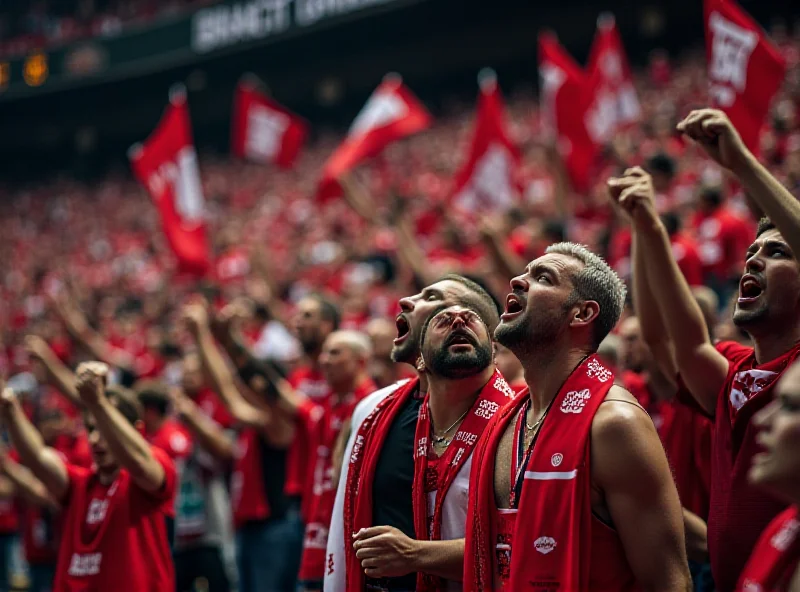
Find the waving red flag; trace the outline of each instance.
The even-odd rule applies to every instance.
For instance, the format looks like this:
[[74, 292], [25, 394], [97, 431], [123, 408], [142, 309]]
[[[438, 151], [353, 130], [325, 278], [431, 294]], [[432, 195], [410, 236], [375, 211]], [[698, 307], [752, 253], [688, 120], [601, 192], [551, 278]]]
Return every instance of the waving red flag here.
[[506, 209], [516, 201], [520, 189], [517, 184], [517, 172], [521, 162], [521, 153], [509, 138], [505, 128], [503, 100], [493, 71], [485, 70], [479, 75], [480, 91], [478, 102], [476, 123], [469, 155], [465, 164], [456, 175], [452, 203], [461, 208], [472, 211], [501, 208]]
[[196, 154], [193, 143], [185, 91], [181, 88], [171, 93], [170, 103], [156, 129], [144, 143], [133, 146], [129, 153], [133, 171], [138, 180], [146, 187], [158, 207], [167, 240], [177, 258], [180, 271], [195, 275], [204, 275], [210, 267], [210, 255], [204, 216], [204, 204]]
[[778, 49], [769, 42], [756, 22], [734, 2], [727, 0], [705, 0], [704, 10], [705, 16], [707, 58], [711, 100], [715, 106], [725, 111], [740, 134], [747, 147], [757, 155], [760, 131], [768, 114], [771, 101], [783, 82], [786, 72], [785, 62]]
[[542, 83], [542, 102], [543, 120], [551, 122], [558, 139], [558, 145], [574, 188], [578, 191], [585, 192], [590, 188], [592, 169], [599, 150], [597, 140], [591, 135], [589, 124], [594, 103], [594, 87], [591, 81], [566, 51], [562, 48], [554, 34], [547, 32], [539, 34], [539, 66]]
[[601, 116], [597, 120], [601, 127], [598, 134], [608, 141], [615, 130], [638, 121], [641, 114], [641, 110], [626, 54], [613, 15], [605, 13], [598, 18], [596, 35], [590, 52], [588, 73], [595, 85], [595, 103]]
[[246, 79], [240, 82], [236, 90], [232, 122], [232, 154], [260, 163], [273, 163], [283, 168], [291, 168], [308, 134], [308, 125], [304, 120], [279, 104], [258, 89], [257, 81]]
[[381, 84], [374, 92], [352, 124], [347, 137], [325, 164], [318, 192], [318, 198], [323, 201], [342, 194], [338, 181], [343, 174], [353, 169], [361, 162], [378, 154], [390, 143], [423, 130], [430, 126], [432, 119], [425, 108], [404, 84], [398, 75], [392, 74], [386, 76]]

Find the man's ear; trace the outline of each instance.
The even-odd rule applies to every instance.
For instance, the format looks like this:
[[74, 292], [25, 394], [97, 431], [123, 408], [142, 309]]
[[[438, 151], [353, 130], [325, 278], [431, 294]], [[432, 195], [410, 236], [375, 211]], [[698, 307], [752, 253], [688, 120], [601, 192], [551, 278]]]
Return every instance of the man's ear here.
[[596, 301], [588, 300], [575, 305], [572, 310], [572, 316], [570, 320], [570, 327], [587, 327], [596, 320], [599, 315], [600, 309], [599, 305]]

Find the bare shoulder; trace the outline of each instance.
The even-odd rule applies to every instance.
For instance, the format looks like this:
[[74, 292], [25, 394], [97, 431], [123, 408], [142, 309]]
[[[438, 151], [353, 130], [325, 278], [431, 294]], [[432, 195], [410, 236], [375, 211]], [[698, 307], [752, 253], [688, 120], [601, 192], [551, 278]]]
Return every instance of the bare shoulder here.
[[603, 437], [613, 437], [624, 436], [643, 429], [655, 433], [654, 425], [650, 417], [635, 397], [624, 388], [614, 385], [608, 392], [604, 401], [597, 410], [592, 423], [592, 438]]
[[602, 481], [604, 476], [613, 478], [622, 470], [627, 472], [633, 467], [649, 463], [654, 455], [663, 454], [663, 449], [652, 420], [633, 395], [621, 387], [613, 386], [609, 392], [604, 403], [600, 405], [593, 419], [591, 435], [591, 451], [595, 477]]

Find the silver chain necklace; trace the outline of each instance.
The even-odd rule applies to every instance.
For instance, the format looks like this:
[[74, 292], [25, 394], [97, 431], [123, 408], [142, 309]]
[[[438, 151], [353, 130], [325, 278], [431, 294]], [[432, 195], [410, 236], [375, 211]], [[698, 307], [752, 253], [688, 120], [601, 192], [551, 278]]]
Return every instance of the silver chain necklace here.
[[435, 445], [444, 443], [449, 444], [451, 440], [446, 438], [447, 434], [462, 420], [466, 416], [470, 409], [467, 409], [456, 421], [439, 435], [435, 433], [432, 419], [431, 417], [432, 436], [433, 444]]

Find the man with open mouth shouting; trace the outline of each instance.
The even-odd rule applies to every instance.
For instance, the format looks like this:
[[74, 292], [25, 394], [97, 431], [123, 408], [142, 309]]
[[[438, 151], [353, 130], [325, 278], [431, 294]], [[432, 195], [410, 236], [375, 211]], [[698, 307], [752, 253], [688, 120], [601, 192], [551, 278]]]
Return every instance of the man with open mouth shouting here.
[[595, 355], [599, 344], [617, 323], [625, 300], [625, 285], [603, 260], [584, 247], [570, 242], [549, 246], [545, 255], [531, 262], [522, 275], [514, 278], [495, 339], [513, 352], [523, 364], [528, 390], [500, 411], [487, 429], [474, 454], [465, 551], [464, 589], [471, 592], [543, 590], [685, 591], [690, 589], [680, 504], [667, 460], [652, 421], [631, 394], [614, 384], [614, 376]]
[[651, 298], [641, 298], [639, 315], [661, 323], [662, 347], [661, 363], [671, 367], [672, 377], [684, 385], [699, 409], [714, 421], [708, 538], [710, 562], [717, 591], [730, 592], [735, 589], [744, 564], [760, 533], [788, 504], [749, 484], [746, 476], [752, 460], [759, 450], [753, 416], [772, 401], [774, 388], [783, 373], [800, 355], [800, 203], [751, 154], [726, 115], [721, 111], [705, 109], [691, 112], [677, 129], [698, 144], [714, 160], [733, 174], [755, 203], [770, 217], [760, 221], [756, 238], [747, 250], [732, 322], [752, 337], [754, 348], [729, 342], [716, 345], [711, 341], [704, 317], [673, 257], [665, 229], [655, 210], [652, 178], [640, 168], [628, 169], [623, 177], [608, 181], [612, 196], [633, 220], [634, 235]]
[[[351, 437], [348, 442], [329, 535], [328, 560], [324, 589], [328, 592], [372, 590], [446, 590], [445, 580], [460, 580], [463, 557], [463, 535], [470, 454], [486, 419], [512, 394], [499, 375], [495, 376], [490, 337], [499, 319], [495, 303], [484, 289], [462, 276], [451, 275], [425, 288], [420, 294], [399, 301], [402, 311], [397, 320], [398, 333], [393, 352], [394, 361], [416, 364], [420, 377], [379, 391], [362, 402], [353, 414]], [[420, 343], [424, 332], [429, 342], [423, 356]], [[455, 539], [448, 542], [428, 539]]]

